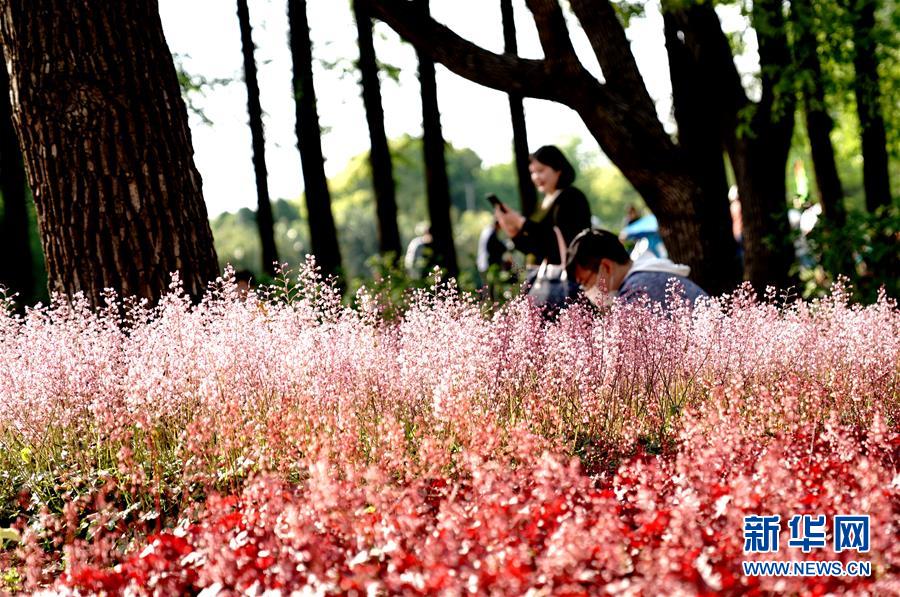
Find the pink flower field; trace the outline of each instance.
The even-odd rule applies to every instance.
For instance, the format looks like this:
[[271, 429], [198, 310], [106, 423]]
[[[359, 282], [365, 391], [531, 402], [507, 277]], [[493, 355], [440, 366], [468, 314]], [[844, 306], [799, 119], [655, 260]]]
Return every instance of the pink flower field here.
[[[890, 298], [865, 307], [850, 304], [842, 288], [819, 302], [757, 300], [747, 291], [667, 314], [637, 306], [616, 305], [601, 314], [577, 305], [548, 322], [523, 298], [494, 309], [445, 285], [412, 294], [399, 318], [381, 296], [360, 291], [350, 306], [306, 269], [295, 282], [242, 300], [232, 281], [223, 280], [196, 306], [177, 287], [154, 309], [111, 301], [102, 313], [62, 301], [18, 316], [9, 308], [0, 318], [0, 591], [57, 594], [545, 595], [900, 594], [900, 311]], [[872, 571], [866, 576], [745, 576], [742, 563], [766, 560], [868, 562]], [[870, 545], [868, 551], [832, 549], [832, 520], [835, 515], [869, 515]], [[778, 553], [746, 553], [745, 516], [777, 516], [782, 520]], [[791, 516], [827, 516], [827, 545], [805, 551], [789, 544]]]

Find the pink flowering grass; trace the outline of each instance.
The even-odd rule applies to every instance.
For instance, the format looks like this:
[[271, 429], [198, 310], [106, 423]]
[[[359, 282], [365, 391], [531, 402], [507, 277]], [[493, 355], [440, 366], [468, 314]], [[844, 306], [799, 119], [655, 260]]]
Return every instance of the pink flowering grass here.
[[[401, 318], [385, 319], [392, 306], [362, 289], [349, 307], [307, 267], [294, 282], [242, 299], [231, 281], [223, 280], [196, 306], [177, 287], [154, 309], [116, 303], [99, 312], [63, 301], [19, 315], [0, 315], [0, 527], [15, 527], [22, 538], [0, 553], [9, 588], [123, 592], [310, 590], [328, 592], [570, 593], [691, 594], [783, 590], [808, 594], [848, 590], [875, 595], [898, 590], [900, 489], [900, 313], [889, 298], [866, 307], [849, 304], [841, 288], [817, 302], [758, 302], [747, 291], [669, 314], [620, 304], [600, 315], [577, 305], [549, 323], [522, 298], [493, 310], [445, 285], [413, 294]], [[857, 513], [871, 514], [873, 576], [865, 579], [751, 579], [740, 575], [742, 517], [746, 514]], [[811, 558], [792, 548], [779, 559]]]

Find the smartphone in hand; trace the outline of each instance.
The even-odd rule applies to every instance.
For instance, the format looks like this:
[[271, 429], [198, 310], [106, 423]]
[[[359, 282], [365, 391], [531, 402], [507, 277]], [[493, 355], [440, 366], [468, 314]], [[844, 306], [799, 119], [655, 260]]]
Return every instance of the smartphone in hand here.
[[505, 213], [507, 210], [506, 206], [502, 202], [495, 194], [490, 194], [485, 197], [491, 204], [491, 205], [495, 207], [499, 207], [501, 211]]

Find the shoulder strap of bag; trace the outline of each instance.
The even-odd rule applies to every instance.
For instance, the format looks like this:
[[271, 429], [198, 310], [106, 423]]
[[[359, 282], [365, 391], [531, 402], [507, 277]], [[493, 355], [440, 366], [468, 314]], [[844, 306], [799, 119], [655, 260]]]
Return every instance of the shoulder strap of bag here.
[[559, 227], [555, 226], [553, 228], [557, 240], [560, 259], [560, 266], [562, 270], [560, 276], [560, 280], [567, 280], [567, 271], [566, 267], [567, 259], [567, 246]]
[[[567, 246], [559, 227], [555, 226], [553, 228], [556, 238], [561, 262], [560, 266], [561, 270], [559, 280], [567, 280], [567, 271], [565, 266], [567, 259]], [[546, 278], [546, 273], [550, 266], [549, 259], [545, 257], [545, 259], [540, 264], [537, 275], [537, 280], [542, 280]]]

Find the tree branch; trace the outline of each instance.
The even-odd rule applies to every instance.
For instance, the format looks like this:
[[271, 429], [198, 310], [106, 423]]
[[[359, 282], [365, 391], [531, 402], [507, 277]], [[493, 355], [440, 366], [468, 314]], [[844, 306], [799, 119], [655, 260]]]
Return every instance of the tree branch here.
[[656, 114], [656, 106], [648, 91], [638, 68], [623, 26], [609, 0], [570, 0], [571, 7], [588, 37], [603, 72], [608, 94], [629, 98], [626, 110], [639, 129], [661, 139], [667, 136]]
[[717, 113], [709, 115], [718, 121], [726, 145], [735, 141], [739, 112], [750, 104], [738, 73], [727, 37], [723, 33], [719, 19], [713, 7], [708, 4], [692, 3], [688, 6], [668, 7], [664, 2], [663, 9], [671, 18], [684, 37], [684, 45], [693, 58], [693, 67], [703, 74], [705, 79], [716, 83], [706, 86], [714, 96], [710, 106], [717, 106]]
[[788, 113], [792, 123], [795, 104], [795, 93], [793, 88], [786, 84], [785, 75], [791, 65], [791, 56], [785, 32], [785, 19], [781, 0], [756, 0], [753, 4], [752, 14], [753, 24], [758, 39], [761, 74], [762, 95], [759, 104], [759, 117], [770, 123], [787, 119]]
[[563, 13], [557, 0], [526, 0], [526, 4], [532, 14], [536, 24], [541, 44], [546, 60], [556, 66], [566, 69], [584, 69], [578, 59], [573, 46]]
[[404, 0], [361, 0], [374, 16], [383, 21], [418, 49], [453, 72], [478, 84], [505, 92], [543, 99], [564, 102], [563, 93], [547, 61], [520, 58], [509, 54], [495, 54], [463, 38], [447, 27], [437, 22], [418, 6]]
[[613, 7], [608, 0], [570, 0], [571, 6], [589, 40], [600, 65], [607, 84], [638, 90], [650, 100], [632, 52], [623, 26], [619, 20]]

